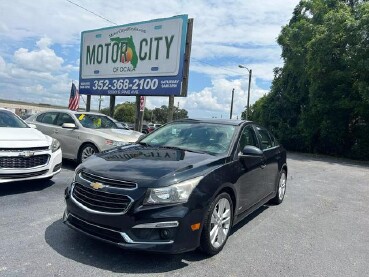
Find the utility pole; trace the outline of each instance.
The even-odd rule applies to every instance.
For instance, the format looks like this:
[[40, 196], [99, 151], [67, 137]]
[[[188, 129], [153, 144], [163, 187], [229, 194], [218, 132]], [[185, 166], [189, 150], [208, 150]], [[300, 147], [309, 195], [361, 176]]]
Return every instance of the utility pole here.
[[98, 109], [100, 112], [101, 108], [101, 103], [103, 100], [101, 95], [100, 94], [99, 98], [98, 102], [99, 100], [99, 107]]
[[249, 114], [249, 110], [250, 94], [251, 81], [252, 75], [252, 69], [250, 69], [242, 65], [239, 65], [239, 68], [243, 68], [247, 70], [249, 74], [248, 92], [247, 104], [246, 119], [247, 120], [248, 120]]
[[235, 90], [233, 87], [232, 92], [231, 106], [230, 111], [230, 119], [232, 119], [233, 107], [234, 94], [234, 90]]

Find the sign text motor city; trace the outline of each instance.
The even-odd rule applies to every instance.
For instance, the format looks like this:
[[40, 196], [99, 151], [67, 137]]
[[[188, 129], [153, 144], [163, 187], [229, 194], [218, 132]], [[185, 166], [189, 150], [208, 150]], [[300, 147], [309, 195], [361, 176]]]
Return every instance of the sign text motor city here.
[[[116, 41], [103, 44], [91, 45], [87, 45], [86, 52], [86, 65], [93, 64], [101, 64], [105, 59], [105, 63], [115, 63], [120, 62], [122, 56], [127, 55], [127, 51], [129, 47], [127, 41], [133, 37], [125, 39], [116, 39]], [[173, 42], [174, 35], [169, 36], [165, 36], [146, 38], [141, 39], [139, 46], [138, 53], [138, 57], [141, 61], [148, 60], [157, 60], [164, 57], [159, 57], [161, 47], [165, 47], [165, 59], [169, 59], [170, 57], [171, 46]]]

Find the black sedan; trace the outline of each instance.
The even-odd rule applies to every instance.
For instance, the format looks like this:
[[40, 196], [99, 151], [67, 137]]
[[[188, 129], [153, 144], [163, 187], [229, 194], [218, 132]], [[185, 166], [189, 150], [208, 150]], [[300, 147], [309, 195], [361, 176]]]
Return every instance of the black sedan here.
[[116, 148], [102, 152], [88, 159], [76, 169], [76, 174], [72, 183], [64, 192], [67, 205], [63, 219], [68, 226], [95, 238], [129, 249], [174, 253], [189, 251], [198, 248], [211, 256], [221, 251], [226, 242], [232, 227], [252, 212], [269, 201], [279, 204], [283, 201], [286, 189], [287, 171], [286, 152], [269, 131], [251, 122], [224, 120], [194, 120], [188, 119], [170, 123], [148, 135], [136, 144]]

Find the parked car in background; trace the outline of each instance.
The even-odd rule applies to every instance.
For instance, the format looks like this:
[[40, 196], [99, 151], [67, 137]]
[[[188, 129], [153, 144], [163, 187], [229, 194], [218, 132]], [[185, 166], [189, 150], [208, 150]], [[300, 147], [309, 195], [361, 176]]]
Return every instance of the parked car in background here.
[[143, 134], [147, 134], [155, 130], [156, 129], [152, 126], [147, 125], [149, 124], [143, 124], [142, 127], [142, 132]]
[[117, 126], [120, 128], [126, 129], [129, 130], [130, 129], [128, 124], [124, 122], [116, 122]]
[[154, 123], [156, 124], [152, 123], [150, 124], [148, 124], [148, 126], [154, 129], [154, 130], [162, 126], [162, 124], [160, 124]]
[[50, 136], [59, 140], [62, 148], [64, 158], [76, 160], [80, 163], [89, 157], [94, 154], [113, 147], [120, 146], [135, 142], [138, 140], [142, 133], [129, 130], [119, 129], [113, 119], [103, 114], [88, 112], [82, 112], [66, 110], [54, 110], [45, 112], [32, 116], [26, 121], [36, 125], [38, 130]]
[[59, 142], [55, 139], [42, 133], [26, 123], [15, 114], [8, 110], [0, 108], [0, 184], [15, 181], [22, 181], [34, 179], [51, 179], [53, 176], [61, 171], [62, 155]]
[[207, 254], [214, 255], [221, 251], [226, 242], [232, 227], [248, 215], [269, 201], [279, 204], [283, 201], [286, 189], [287, 174], [286, 151], [268, 130], [251, 122], [230, 120], [193, 120], [187, 119], [170, 123], [149, 134], [133, 145], [112, 149], [91, 158], [77, 168], [73, 183], [65, 190], [66, 208], [63, 219], [68, 226], [91, 236], [127, 249], [176, 253], [193, 250], [199, 247]]

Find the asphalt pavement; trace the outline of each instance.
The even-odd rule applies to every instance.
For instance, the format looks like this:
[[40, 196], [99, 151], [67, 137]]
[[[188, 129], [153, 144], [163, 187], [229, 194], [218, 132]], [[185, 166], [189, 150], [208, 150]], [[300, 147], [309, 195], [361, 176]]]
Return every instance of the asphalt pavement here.
[[294, 153], [288, 155], [288, 164], [289, 168], [286, 197], [280, 206], [265, 205], [235, 227], [223, 251], [214, 257], [209, 258], [197, 252], [174, 255], [152, 254], [127, 251], [89, 238], [66, 227], [62, 222], [61, 218], [64, 208], [63, 191], [72, 180], [75, 164], [63, 161], [63, 171], [48, 182], [25, 182], [0, 185], [0, 276], [172, 276], [330, 276], [369, 276], [369, 165], [343, 160]]

